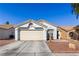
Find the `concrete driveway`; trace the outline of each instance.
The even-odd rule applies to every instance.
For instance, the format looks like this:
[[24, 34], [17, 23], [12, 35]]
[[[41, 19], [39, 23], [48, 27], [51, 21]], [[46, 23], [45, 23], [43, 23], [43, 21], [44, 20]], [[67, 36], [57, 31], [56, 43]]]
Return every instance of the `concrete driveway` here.
[[0, 48], [0, 56], [52, 56], [52, 53], [48, 47], [46, 41], [41, 41], [43, 40], [39, 41], [18, 41], [8, 45], [1, 47]]

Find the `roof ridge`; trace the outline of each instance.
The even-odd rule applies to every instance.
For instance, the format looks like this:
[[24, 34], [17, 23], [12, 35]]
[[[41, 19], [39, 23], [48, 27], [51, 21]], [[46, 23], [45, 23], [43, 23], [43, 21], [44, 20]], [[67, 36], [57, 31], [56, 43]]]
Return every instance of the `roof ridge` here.
[[40, 19], [39, 18], [38, 22], [45, 22], [51, 25], [58, 27], [57, 25], [51, 24], [53, 23], [46, 21], [48, 20]]

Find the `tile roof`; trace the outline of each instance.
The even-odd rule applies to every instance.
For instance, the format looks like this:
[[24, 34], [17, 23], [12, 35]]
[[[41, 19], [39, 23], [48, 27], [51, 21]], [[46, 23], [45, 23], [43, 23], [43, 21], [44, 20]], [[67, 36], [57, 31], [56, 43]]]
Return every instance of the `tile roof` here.
[[10, 25], [2, 24], [4, 25], [0, 25], [0, 28], [5, 29], [9, 29], [13, 27], [14, 29], [14, 25]]
[[74, 26], [60, 26], [60, 28], [62, 28], [64, 30], [69, 31], [74, 29]]

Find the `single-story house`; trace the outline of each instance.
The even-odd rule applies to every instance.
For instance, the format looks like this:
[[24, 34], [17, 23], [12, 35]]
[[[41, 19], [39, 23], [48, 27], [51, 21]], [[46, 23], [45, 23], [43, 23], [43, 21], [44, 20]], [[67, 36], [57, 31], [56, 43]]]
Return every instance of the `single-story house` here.
[[0, 39], [10, 39], [14, 38], [15, 33], [14, 35], [15, 32], [13, 31], [15, 30], [13, 25], [3, 24], [5, 25], [0, 25]]
[[69, 36], [70, 33], [75, 31], [74, 27], [73, 29], [74, 26], [57, 26], [48, 22], [44, 20], [39, 20], [37, 21], [33, 20], [29, 20], [25, 22], [24, 22], [19, 25], [18, 24], [15, 28], [15, 40], [51, 40], [49, 39], [54, 40], [64, 40], [71, 39], [70, 34]]
[[15, 29], [15, 40], [45, 40], [54, 39], [55, 40], [56, 39], [60, 39], [59, 32], [57, 29], [57, 26], [53, 25], [48, 22], [44, 20], [39, 20], [37, 21], [33, 20], [29, 20], [21, 24], [16, 26]]

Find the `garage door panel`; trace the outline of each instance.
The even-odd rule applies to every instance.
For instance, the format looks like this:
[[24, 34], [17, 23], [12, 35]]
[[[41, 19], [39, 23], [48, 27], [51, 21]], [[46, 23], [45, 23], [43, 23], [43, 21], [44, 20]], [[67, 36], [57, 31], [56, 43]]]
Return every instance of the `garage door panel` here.
[[43, 40], [43, 31], [20, 31], [20, 40]]

